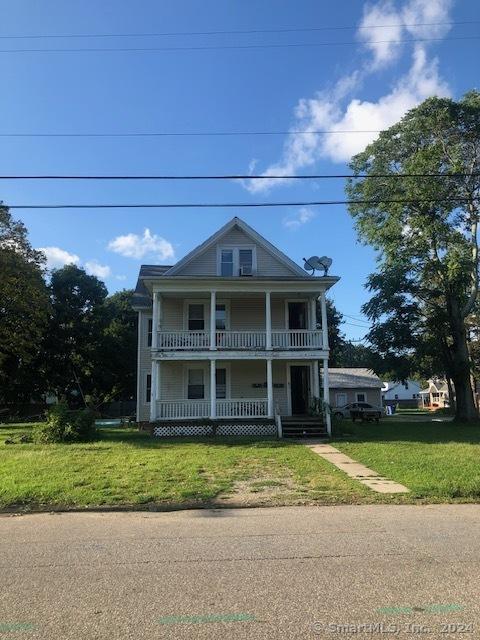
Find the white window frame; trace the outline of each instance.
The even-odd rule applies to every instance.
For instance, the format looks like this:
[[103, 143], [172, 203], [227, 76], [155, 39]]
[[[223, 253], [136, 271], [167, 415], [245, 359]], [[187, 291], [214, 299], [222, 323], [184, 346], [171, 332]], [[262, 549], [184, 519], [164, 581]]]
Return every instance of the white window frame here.
[[151, 319], [152, 323], [152, 343], [153, 341], [153, 316], [151, 315], [144, 315], [143, 317], [144, 321], [143, 332], [143, 337], [142, 341], [144, 348], [146, 348], [151, 349], [152, 347], [148, 345], [148, 336], [149, 330], [148, 332], [149, 322]]
[[[184, 330], [189, 330], [189, 305], [194, 304], [202, 305], [204, 310], [204, 327], [203, 331], [209, 331], [209, 315], [206, 310], [210, 309], [206, 299], [184, 299], [183, 320], [183, 326]], [[194, 331], [202, 331], [200, 330], [191, 330]]]
[[[230, 301], [228, 300], [217, 299], [215, 304], [217, 305], [215, 306], [221, 305], [225, 306], [226, 318], [226, 326], [225, 331], [230, 331], [230, 327], [231, 323], [230, 318]], [[216, 320], [216, 311], [215, 313], [215, 322]], [[222, 330], [217, 330], [220, 331]]]
[[207, 365], [202, 363], [185, 363], [184, 367], [183, 376], [183, 398], [188, 401], [188, 374], [189, 370], [202, 370], [203, 374], [204, 398], [199, 400], [208, 400], [210, 396], [209, 385], [209, 378], [207, 369]]
[[306, 307], [306, 317], [307, 323], [306, 321], [307, 326], [306, 330], [310, 330], [312, 318], [310, 316], [308, 300], [307, 298], [286, 298], [284, 302], [285, 310], [285, 330], [289, 330], [289, 303], [304, 303]]
[[257, 262], [256, 245], [241, 244], [239, 245], [217, 245], [217, 275], [220, 277], [229, 277], [221, 275], [221, 255], [223, 250], [229, 250], [233, 252], [233, 277], [240, 277], [239, 272], [240, 267], [239, 262], [239, 250], [252, 250], [252, 275], [256, 275], [257, 271]]
[[226, 369], [226, 396], [225, 400], [231, 399], [231, 374], [230, 363], [220, 360], [218, 360], [216, 364], [216, 369]]
[[[151, 400], [153, 389], [151, 377], [151, 372], [149, 371], [145, 371], [144, 374], [143, 382], [142, 386], [143, 392], [143, 404], [148, 406], [151, 404]], [[150, 401], [147, 401], [148, 377], [149, 375], [150, 377]]]
[[[355, 395], [356, 400], [354, 400], [358, 403], [359, 402], [368, 402], [367, 397], [367, 393], [365, 392], [356, 392]], [[359, 395], [363, 395], [363, 399], [359, 399]]]

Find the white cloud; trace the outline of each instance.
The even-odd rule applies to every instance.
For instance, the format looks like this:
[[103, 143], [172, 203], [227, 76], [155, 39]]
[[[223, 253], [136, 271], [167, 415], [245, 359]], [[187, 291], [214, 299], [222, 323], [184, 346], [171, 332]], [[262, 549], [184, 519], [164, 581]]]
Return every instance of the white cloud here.
[[[387, 0], [373, 5], [368, 3], [365, 7], [362, 20], [358, 30], [358, 38], [365, 43], [365, 47], [373, 54], [372, 68], [379, 68], [387, 64], [393, 60], [398, 56], [401, 46], [398, 42], [402, 37], [403, 29], [401, 14], [396, 10], [395, 6], [391, 0]], [[377, 28], [376, 25], [393, 25], [381, 29]]]
[[306, 207], [302, 207], [297, 213], [288, 216], [283, 219], [283, 225], [287, 228], [291, 230], [295, 230], [312, 220], [316, 214], [310, 209]]
[[[389, 91], [375, 101], [362, 100], [354, 95], [361, 90], [365, 78], [396, 58], [400, 50], [396, 45], [386, 45], [378, 41], [397, 39], [406, 35], [412, 38], [432, 37], [441, 38], [448, 32], [450, 25], [424, 26], [411, 26], [420, 23], [448, 22], [451, 0], [410, 0], [399, 11], [391, 0], [383, 0], [366, 6], [358, 36], [364, 43], [376, 40], [376, 45], [364, 44], [372, 58], [366, 62], [360, 61], [359, 67], [350, 74], [340, 78], [332, 88], [318, 92], [313, 98], [300, 98], [294, 112], [294, 124], [285, 141], [280, 160], [270, 165], [261, 175], [293, 175], [323, 158], [336, 162], [348, 162], [353, 155], [361, 151], [377, 137], [376, 130], [386, 129], [402, 118], [405, 113], [427, 98], [434, 95], [445, 96], [450, 94], [449, 87], [439, 74], [437, 58], [428, 59], [426, 43], [414, 43], [410, 70], [395, 81]], [[246, 181], [243, 186], [252, 193], [264, 192], [287, 181], [283, 180], [254, 179]], [[333, 132], [324, 135], [312, 134], [296, 134], [295, 131], [326, 131]], [[373, 29], [373, 24], [396, 25], [383, 34], [383, 29]], [[341, 134], [336, 131], [358, 131], [363, 133]]]
[[117, 275], [116, 274], [115, 279], [120, 281], [124, 281], [128, 278], [127, 277], [126, 275]]
[[100, 264], [97, 260], [94, 259], [89, 261], [85, 262], [85, 269], [88, 274], [95, 276], [103, 280], [111, 276], [111, 269], [108, 265], [104, 265]]
[[165, 239], [153, 233], [146, 227], [142, 236], [132, 233], [117, 237], [110, 241], [108, 245], [108, 249], [123, 256], [140, 259], [147, 255], [151, 255], [161, 261], [174, 259], [174, 250], [172, 244]]
[[78, 255], [70, 253], [58, 247], [46, 247], [42, 248], [37, 249], [43, 252], [46, 256], [48, 269], [57, 269], [69, 264], [79, 265], [80, 259]]
[[358, 38], [372, 55], [371, 70], [383, 67], [394, 61], [401, 52], [403, 45], [400, 40], [431, 38], [443, 38], [451, 28], [451, 24], [447, 24], [449, 19], [449, 14], [452, 4], [452, 0], [410, 0], [398, 9], [392, 0], [382, 0], [374, 4], [370, 3], [365, 6], [362, 20], [357, 33]]

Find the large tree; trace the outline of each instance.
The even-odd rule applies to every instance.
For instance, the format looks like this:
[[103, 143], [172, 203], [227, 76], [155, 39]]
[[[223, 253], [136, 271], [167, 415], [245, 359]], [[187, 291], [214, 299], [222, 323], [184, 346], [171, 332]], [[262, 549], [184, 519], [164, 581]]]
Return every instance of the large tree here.
[[13, 219], [7, 207], [0, 204], [0, 402], [13, 403], [32, 399], [35, 394], [41, 392], [42, 382], [41, 376], [32, 374], [32, 363], [37, 357], [40, 343], [46, 326], [49, 303], [47, 289], [43, 278], [45, 257], [42, 253], [33, 249], [28, 239], [27, 230], [23, 223]]
[[428, 351], [429, 343], [441, 356], [447, 378], [453, 381], [456, 397], [456, 419], [466, 421], [477, 418], [471, 383], [471, 363], [467, 341], [467, 321], [476, 304], [479, 285], [478, 229], [480, 184], [480, 93], [470, 91], [459, 103], [449, 99], [431, 98], [412, 110], [398, 123], [385, 131], [361, 153], [352, 159], [351, 167], [356, 177], [347, 184], [348, 195], [354, 202], [350, 206], [360, 238], [377, 249], [378, 271], [369, 278], [368, 287], [374, 294], [364, 311], [375, 324], [368, 337], [376, 350], [399, 370], [402, 378], [409, 369], [409, 361], [419, 348]]
[[43, 345], [47, 380], [51, 391], [60, 397], [64, 397], [68, 402], [82, 404], [88, 396], [95, 396], [97, 392], [97, 377], [101, 375], [102, 367], [109, 365], [101, 361], [100, 355], [103, 343], [104, 332], [107, 325], [103, 306], [108, 292], [103, 282], [74, 265], [68, 265], [52, 272], [50, 284], [51, 312], [48, 332]]

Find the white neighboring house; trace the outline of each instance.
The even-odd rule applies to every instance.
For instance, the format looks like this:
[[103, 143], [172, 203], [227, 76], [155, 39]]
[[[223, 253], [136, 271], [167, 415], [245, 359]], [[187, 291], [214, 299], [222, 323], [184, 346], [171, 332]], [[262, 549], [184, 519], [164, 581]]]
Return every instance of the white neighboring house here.
[[383, 383], [382, 392], [382, 399], [385, 405], [399, 404], [401, 406], [418, 406], [418, 403], [421, 398], [420, 394], [421, 388], [419, 383], [414, 380], [409, 379], [403, 382], [397, 381], [388, 381]]
[[420, 391], [421, 407], [440, 408], [450, 407], [450, 400], [448, 386], [446, 380], [434, 378], [436, 379], [428, 379], [428, 387], [424, 390]]
[[[328, 337], [325, 292], [340, 279], [333, 276], [312, 276], [236, 216], [218, 231], [173, 266], [142, 265], [134, 298], [134, 307], [138, 312], [138, 354], [137, 421], [153, 423], [152, 431], [157, 436], [205, 434], [214, 423], [219, 434], [282, 434], [279, 416], [306, 415], [314, 399], [323, 396], [328, 403]], [[321, 321], [317, 326], [317, 303], [320, 299]], [[324, 421], [330, 433], [330, 422], [328, 414]], [[320, 362], [322, 366], [322, 393], [320, 375]]]

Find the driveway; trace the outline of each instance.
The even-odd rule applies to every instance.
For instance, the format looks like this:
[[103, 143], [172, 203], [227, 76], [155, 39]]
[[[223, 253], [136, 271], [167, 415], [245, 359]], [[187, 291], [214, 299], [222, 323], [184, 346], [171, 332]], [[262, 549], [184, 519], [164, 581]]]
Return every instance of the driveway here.
[[[480, 626], [478, 587], [480, 580], [480, 509], [477, 505], [301, 507], [233, 510], [204, 510], [163, 513], [79, 513], [0, 516], [0, 638], [90, 639], [145, 638], [251, 638], [357, 638], [388, 637], [412, 637], [410, 624], [418, 625], [417, 637], [429, 638], [449, 637], [443, 630], [456, 631], [450, 637], [478, 637]], [[383, 627], [360, 627], [382, 623]]]

